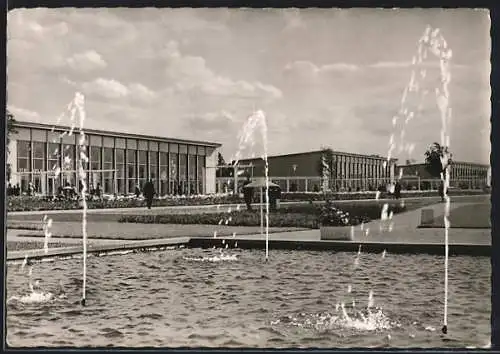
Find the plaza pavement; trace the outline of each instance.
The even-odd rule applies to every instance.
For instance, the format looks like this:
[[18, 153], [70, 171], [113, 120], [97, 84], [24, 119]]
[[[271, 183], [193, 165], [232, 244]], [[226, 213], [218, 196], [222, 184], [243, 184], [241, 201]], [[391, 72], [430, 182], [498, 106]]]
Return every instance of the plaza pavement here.
[[[144, 224], [124, 224], [116, 222], [89, 222], [87, 230], [90, 248], [98, 248], [102, 250], [124, 247], [138, 247], [145, 242], [158, 245], [162, 243], [169, 244], [181, 238], [213, 238], [216, 230], [219, 239], [232, 239], [235, 232], [234, 240], [265, 240], [265, 235], [261, 234], [259, 227], [246, 227], [219, 225], [166, 225]], [[355, 227], [354, 238], [354, 243], [382, 243], [429, 244], [444, 245], [444, 228], [418, 228], [422, 209], [433, 209], [436, 216], [442, 215], [444, 211], [444, 204], [439, 203], [407, 212], [394, 215], [390, 221], [377, 220]], [[81, 241], [82, 229], [81, 221], [59, 223], [55, 222], [51, 230], [54, 235], [67, 237], [52, 237], [50, 242], [57, 242], [59, 251], [64, 253], [61, 246], [72, 246], [73, 251], [82, 249]], [[449, 229], [449, 240], [450, 246], [455, 244], [487, 246], [491, 245], [491, 229]], [[269, 241], [312, 242], [331, 242], [320, 240], [320, 230], [307, 230], [292, 228], [270, 228]], [[43, 232], [37, 231], [14, 230], [9, 229], [7, 233], [7, 242], [43, 242]], [[452, 209], [471, 203], [469, 199], [469, 203], [461, 202], [455, 202], [451, 204]], [[21, 251], [9, 251], [8, 258], [15, 255], [19, 256]], [[388, 223], [392, 223], [392, 230], [388, 230]], [[453, 198], [462, 201], [468, 198]], [[35, 254], [41, 254], [42, 250], [38, 250]], [[184, 207], [164, 207], [168, 208], [186, 208]], [[474, 198], [476, 204], [478, 199]], [[109, 209], [104, 210], [109, 213]]]

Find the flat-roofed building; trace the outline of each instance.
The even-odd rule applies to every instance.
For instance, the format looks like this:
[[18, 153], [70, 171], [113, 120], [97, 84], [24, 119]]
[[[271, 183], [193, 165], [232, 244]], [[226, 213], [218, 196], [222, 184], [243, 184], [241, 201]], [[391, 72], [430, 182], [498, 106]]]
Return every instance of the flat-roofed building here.
[[[392, 159], [387, 164], [387, 158], [376, 155], [367, 155], [332, 151], [330, 173], [328, 179], [328, 188], [332, 190], [374, 190], [389, 183], [395, 172], [396, 159]], [[320, 191], [324, 182], [321, 175], [319, 165], [323, 163], [324, 150], [269, 156], [268, 159], [269, 170], [268, 174], [273, 182], [279, 184], [284, 191], [304, 191], [309, 192]], [[265, 162], [261, 157], [251, 159], [243, 159], [238, 162], [239, 165], [253, 165], [245, 168], [245, 173], [251, 176], [262, 177], [265, 173]]]
[[[453, 161], [451, 165], [450, 182], [450, 186], [465, 189], [480, 189], [489, 184], [489, 174], [490, 166], [486, 164], [482, 164], [470, 162], [458, 161]], [[396, 168], [402, 169], [403, 180], [407, 182], [413, 179], [415, 184], [418, 178], [421, 184], [425, 182], [425, 186], [419, 186], [424, 189], [435, 188], [439, 183], [440, 177], [434, 177], [427, 171], [425, 163], [415, 163], [411, 164], [401, 165]]]
[[[103, 193], [120, 195], [134, 193], [136, 185], [143, 186], [147, 179], [152, 179], [158, 195], [187, 194], [209, 194], [215, 192], [217, 155], [216, 150], [222, 146], [218, 143], [114, 132], [89, 129], [85, 129], [85, 153], [89, 160], [83, 164], [89, 190], [96, 187], [99, 182]], [[69, 185], [79, 188], [79, 171], [80, 162], [79, 145], [80, 133], [77, 128], [69, 135], [70, 128], [29, 122], [16, 122], [14, 127], [17, 132], [10, 137], [8, 161], [11, 168], [10, 183], [14, 186], [18, 183], [22, 192], [26, 192], [30, 181], [34, 186], [36, 194], [53, 195], [62, 187]]]

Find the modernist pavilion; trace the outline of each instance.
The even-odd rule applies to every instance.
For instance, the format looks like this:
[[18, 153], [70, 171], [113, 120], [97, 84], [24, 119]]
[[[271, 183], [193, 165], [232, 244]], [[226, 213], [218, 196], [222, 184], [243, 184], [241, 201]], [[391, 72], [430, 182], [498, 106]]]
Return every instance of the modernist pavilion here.
[[[85, 141], [88, 163], [84, 163], [88, 189], [95, 189], [99, 183], [102, 193], [120, 195], [134, 193], [136, 186], [142, 187], [148, 179], [152, 179], [158, 195], [179, 194], [206, 194], [215, 192], [215, 180], [217, 157], [215, 150], [222, 145], [216, 143], [176, 139], [85, 129]], [[79, 158], [79, 132], [76, 128], [72, 135], [68, 134], [70, 128], [29, 122], [16, 122], [15, 127], [16, 133], [10, 137], [8, 161], [11, 168], [10, 184], [14, 186], [18, 184], [22, 192], [26, 192], [31, 181], [36, 193], [44, 195], [53, 195], [62, 187], [69, 186], [79, 188], [78, 178]]]

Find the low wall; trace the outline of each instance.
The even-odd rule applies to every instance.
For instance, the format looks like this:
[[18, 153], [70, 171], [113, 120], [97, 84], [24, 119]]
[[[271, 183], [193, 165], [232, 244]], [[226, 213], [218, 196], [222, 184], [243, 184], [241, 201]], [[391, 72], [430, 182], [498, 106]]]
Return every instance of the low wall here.
[[[371, 242], [335, 241], [307, 241], [285, 240], [269, 240], [269, 249], [290, 250], [334, 251], [335, 252], [350, 252], [357, 253], [361, 244], [364, 253], [381, 253], [385, 251], [392, 254], [427, 254], [439, 256], [444, 256], [445, 246], [441, 244], [393, 243]], [[264, 240], [247, 239], [229, 240], [225, 239], [223, 244], [223, 239], [205, 238], [190, 238], [188, 245], [191, 248], [199, 247], [204, 248], [223, 247], [227, 244], [229, 248], [234, 248], [236, 242], [239, 249], [265, 249], [265, 244]], [[449, 245], [449, 256], [459, 255], [491, 257], [491, 246], [487, 245], [459, 244]]]

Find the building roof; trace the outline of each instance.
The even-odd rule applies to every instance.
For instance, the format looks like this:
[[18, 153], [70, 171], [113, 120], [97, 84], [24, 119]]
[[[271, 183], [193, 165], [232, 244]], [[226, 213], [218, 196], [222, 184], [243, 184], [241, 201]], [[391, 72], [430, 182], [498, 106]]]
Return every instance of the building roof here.
[[[332, 150], [333, 154], [336, 155], [340, 155], [353, 157], [372, 158], [382, 160], [386, 160], [386, 157], [374, 154], [360, 154], [344, 152]], [[268, 160], [270, 158], [275, 158], [293, 156], [306, 155], [310, 155], [320, 153], [324, 150], [315, 150], [313, 151], [293, 153], [288, 154], [272, 155], [268, 156]], [[238, 161], [245, 161], [243, 162], [250, 161], [254, 161], [263, 159], [261, 158], [244, 158], [246, 159], [241, 159]], [[391, 161], [397, 161], [397, 159], [395, 158], [391, 158]]]
[[[451, 166], [459, 164], [472, 166], [475, 167], [482, 167], [487, 168], [491, 166], [487, 164], [476, 163], [474, 162], [456, 161], [452, 161], [452, 162]], [[413, 167], [419, 167], [424, 166], [427, 164], [424, 162], [420, 162], [422, 163], [415, 163], [402, 165], [398, 165], [398, 167], [404, 168]]]
[[[151, 140], [155, 141], [176, 143], [183, 144], [197, 145], [217, 148], [222, 146], [222, 144], [213, 142], [199, 141], [183, 139], [155, 136], [135, 134], [120, 132], [113, 131], [113, 132], [101, 130], [91, 129], [83, 129], [86, 134], [102, 135], [103, 136], [123, 138], [138, 139]], [[28, 128], [48, 130], [63, 131], [69, 130], [72, 127], [59, 125], [53, 125], [40, 123], [21, 121], [15, 121], [17, 122], [13, 125], [18, 128]]]

